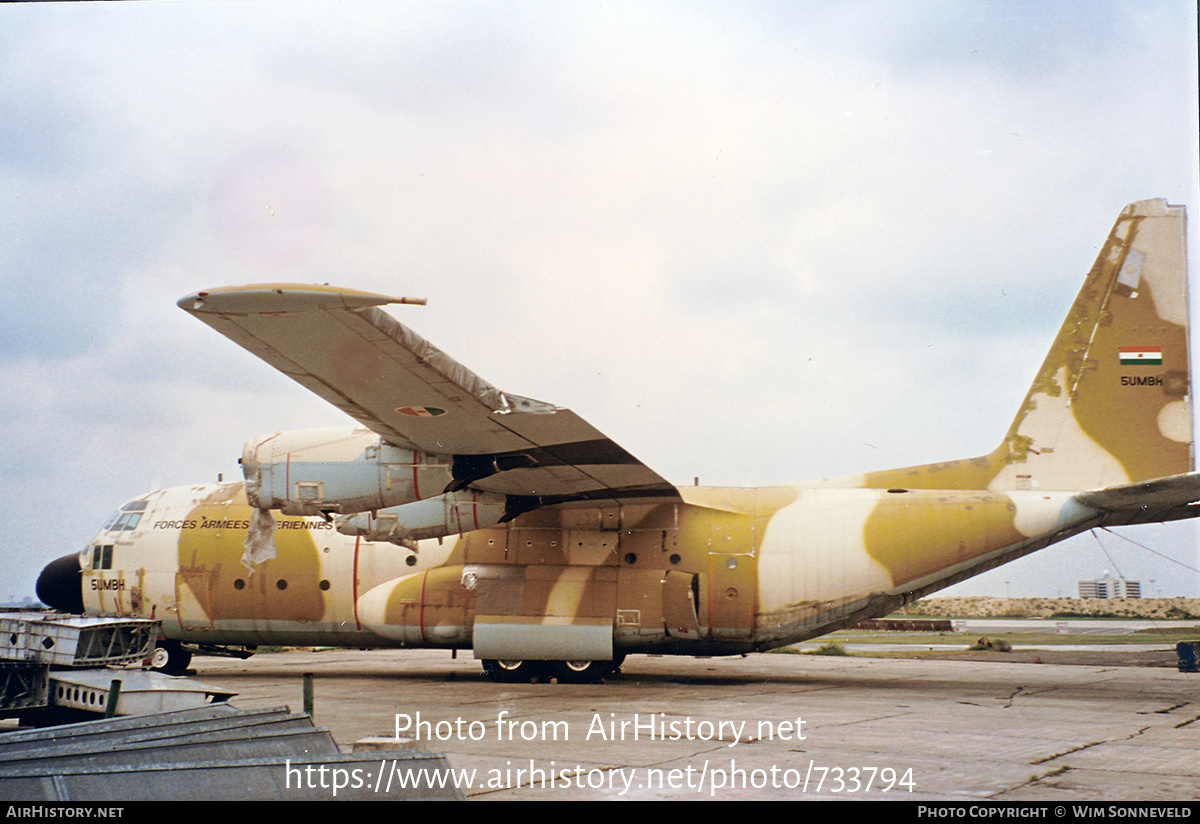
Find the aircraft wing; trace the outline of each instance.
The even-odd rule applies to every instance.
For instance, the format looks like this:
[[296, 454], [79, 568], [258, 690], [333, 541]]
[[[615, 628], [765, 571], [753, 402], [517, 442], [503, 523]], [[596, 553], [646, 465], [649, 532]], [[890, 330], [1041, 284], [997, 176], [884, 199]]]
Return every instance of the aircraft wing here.
[[678, 498], [673, 486], [571, 411], [503, 392], [458, 363], [377, 307], [391, 303], [419, 303], [423, 301], [326, 286], [294, 284], [264, 284], [216, 288], [192, 294], [178, 301], [179, 306], [359, 421], [391, 444], [454, 457], [454, 489], [469, 488], [512, 495], [535, 496], [548, 503], [568, 500]]
[[1193, 472], [1099, 490], [1079, 493], [1074, 496], [1080, 503], [1106, 512], [1104, 523], [1108, 525], [1119, 525], [1162, 522], [1192, 517], [1196, 517], [1197, 508], [1200, 504], [1200, 472]]

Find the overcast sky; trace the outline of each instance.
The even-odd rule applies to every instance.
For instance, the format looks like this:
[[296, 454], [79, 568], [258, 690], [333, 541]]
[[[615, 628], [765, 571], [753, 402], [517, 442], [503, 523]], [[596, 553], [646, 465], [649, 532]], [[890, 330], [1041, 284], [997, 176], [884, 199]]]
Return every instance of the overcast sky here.
[[[1192, 2], [1121, 2], [373, 3], [3, 4], [0, 8], [0, 279], [0, 488], [10, 508], [0, 527], [1, 597], [27, 595], [48, 560], [81, 548], [122, 502], [158, 487], [237, 477], [242, 442], [265, 431], [349, 423], [343, 415], [176, 308], [175, 300], [199, 288], [259, 281], [323, 282], [429, 299], [429, 305], [388, 310], [501, 389], [569, 407], [676, 484], [766, 485], [983, 454], [999, 442], [1119, 210], [1129, 201], [1162, 196], [1198, 214], [1196, 9]], [[1110, 570], [1154, 584], [1158, 593], [1200, 595], [1200, 575], [1105, 534], [1081, 537], [956, 587], [957, 594], [1074, 595], [1076, 581]], [[1198, 565], [1194, 524], [1129, 529], [1124, 534], [1195, 569]]]

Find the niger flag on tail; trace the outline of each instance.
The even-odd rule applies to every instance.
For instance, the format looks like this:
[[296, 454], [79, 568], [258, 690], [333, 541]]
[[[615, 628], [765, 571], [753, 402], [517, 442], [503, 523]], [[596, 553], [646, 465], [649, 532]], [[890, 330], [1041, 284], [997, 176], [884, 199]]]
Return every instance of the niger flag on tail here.
[[1124, 346], [1119, 348], [1119, 360], [1121, 365], [1162, 365], [1162, 346]]

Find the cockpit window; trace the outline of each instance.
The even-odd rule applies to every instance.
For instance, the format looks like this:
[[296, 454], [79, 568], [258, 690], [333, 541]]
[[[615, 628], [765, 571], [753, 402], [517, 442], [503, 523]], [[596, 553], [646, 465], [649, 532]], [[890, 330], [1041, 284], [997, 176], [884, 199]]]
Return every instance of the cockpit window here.
[[112, 568], [112, 559], [113, 545], [97, 545], [93, 547], [92, 563], [91, 568], [95, 570], [103, 570]]
[[111, 531], [132, 531], [138, 524], [147, 506], [147, 501], [143, 499], [130, 502], [124, 505], [118, 512], [114, 514], [104, 526], [103, 529]]

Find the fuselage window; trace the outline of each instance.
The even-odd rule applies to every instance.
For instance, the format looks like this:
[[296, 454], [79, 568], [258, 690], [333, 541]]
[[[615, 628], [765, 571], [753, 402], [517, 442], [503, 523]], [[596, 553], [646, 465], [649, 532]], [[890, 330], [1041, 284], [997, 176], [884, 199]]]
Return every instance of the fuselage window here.
[[92, 562], [92, 569], [97, 570], [104, 570], [112, 568], [112, 561], [113, 545], [97, 545], [93, 547]]

